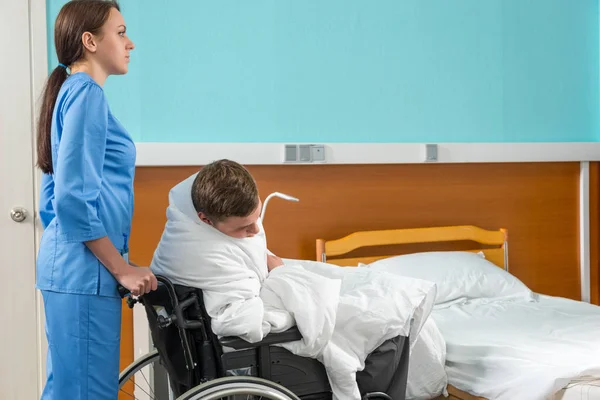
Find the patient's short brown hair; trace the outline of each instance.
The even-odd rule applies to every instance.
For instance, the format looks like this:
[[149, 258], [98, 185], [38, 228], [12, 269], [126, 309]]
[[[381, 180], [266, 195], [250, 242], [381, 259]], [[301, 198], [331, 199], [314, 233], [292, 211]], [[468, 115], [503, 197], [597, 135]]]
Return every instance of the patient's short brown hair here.
[[259, 200], [258, 188], [251, 174], [240, 164], [231, 160], [223, 159], [208, 164], [199, 171], [193, 183], [191, 196], [196, 212], [202, 212], [214, 222], [219, 222], [231, 216], [240, 217], [246, 217], [256, 210]]

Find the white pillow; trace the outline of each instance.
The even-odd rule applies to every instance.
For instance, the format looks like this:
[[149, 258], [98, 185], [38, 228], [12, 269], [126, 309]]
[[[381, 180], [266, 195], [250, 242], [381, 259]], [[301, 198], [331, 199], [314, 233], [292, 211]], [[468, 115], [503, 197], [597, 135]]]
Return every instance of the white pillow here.
[[427, 252], [410, 254], [383, 259], [364, 266], [370, 268], [380, 269], [400, 275], [435, 282], [437, 287], [436, 305], [462, 298], [489, 298], [519, 295], [531, 296], [531, 291], [517, 278], [485, 259], [483, 254], [455, 251], [447, 251], [445, 252]]

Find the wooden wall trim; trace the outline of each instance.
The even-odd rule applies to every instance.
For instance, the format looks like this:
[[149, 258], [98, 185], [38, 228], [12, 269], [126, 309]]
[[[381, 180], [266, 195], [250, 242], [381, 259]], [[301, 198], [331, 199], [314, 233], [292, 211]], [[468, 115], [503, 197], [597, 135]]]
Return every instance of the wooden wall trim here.
[[[262, 198], [275, 190], [299, 197], [300, 203], [294, 203], [276, 199], [269, 203], [269, 210], [264, 223], [270, 248], [282, 257], [314, 259], [314, 240], [318, 237], [337, 238], [358, 230], [390, 229], [430, 226], [471, 224], [488, 229], [507, 228], [511, 234], [509, 241], [511, 271], [537, 290], [573, 298], [580, 298], [578, 237], [579, 203], [579, 163], [525, 163], [521, 164], [467, 164], [381, 165], [249, 166], [257, 181]], [[196, 171], [199, 167], [138, 167], [136, 179], [136, 202], [131, 244], [131, 258], [144, 266], [149, 263], [166, 221], [165, 213], [170, 188]], [[560, 284], [555, 276], [564, 276]], [[539, 267], [552, 274], [541, 273]]]
[[[509, 242], [510, 271], [537, 292], [580, 300], [579, 259], [579, 162], [567, 163], [551, 163], [415, 164], [275, 166], [248, 166], [258, 184], [262, 199], [276, 190], [300, 198], [298, 203], [274, 199], [270, 203], [265, 222], [269, 248], [276, 254], [284, 258], [314, 259], [316, 238], [335, 239], [356, 231], [454, 225], [474, 225], [487, 229], [507, 228], [510, 233]], [[142, 265], [148, 265], [164, 228], [169, 190], [180, 181], [198, 171], [199, 167], [140, 167], [136, 171], [135, 191], [136, 195], [130, 257]], [[592, 299], [598, 300], [598, 212], [598, 184], [590, 184], [590, 191], [590, 213], [597, 223], [590, 223], [590, 236], [596, 245], [591, 250]], [[133, 334], [124, 329], [132, 324], [124, 324], [123, 338], [123, 363], [127, 365], [128, 355], [133, 355]], [[595, 162], [590, 170], [590, 180], [598, 182], [598, 166]], [[132, 318], [127, 311], [124, 318]]]

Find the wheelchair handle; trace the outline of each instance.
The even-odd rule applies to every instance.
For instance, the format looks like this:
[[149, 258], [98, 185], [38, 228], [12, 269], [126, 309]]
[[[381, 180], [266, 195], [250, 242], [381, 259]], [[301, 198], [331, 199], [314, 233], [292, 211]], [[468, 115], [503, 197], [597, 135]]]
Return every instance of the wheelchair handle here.
[[134, 298], [131, 296], [131, 292], [123, 286], [119, 284], [118, 283], [117, 289], [119, 294], [122, 299], [125, 298], [128, 306], [131, 310], [133, 308], [135, 304], [139, 302], [139, 300]]
[[131, 292], [123, 286], [120, 284], [118, 284], [117, 287], [118, 292], [121, 298], [125, 298], [127, 296], [131, 294]]
[[[204, 326], [202, 321], [186, 319], [183, 314], [186, 309], [195, 304], [198, 304], [197, 296], [194, 294], [182, 302], [175, 301], [175, 303], [173, 311], [175, 315], [174, 322], [180, 327], [184, 329], [203, 329]], [[131, 308], [136, 301], [130, 297], [131, 292], [126, 288], [120, 284], [118, 284], [117, 288], [119, 295], [123, 298], [130, 296], [127, 300]], [[171, 281], [167, 278], [161, 275], [155, 275], [158, 283], [170, 287], [172, 286]], [[144, 298], [142, 294], [139, 298]]]
[[[121, 298], [124, 298], [130, 295], [131, 293], [129, 290], [120, 284], [117, 284], [117, 289], [119, 294]], [[155, 275], [156, 278], [158, 283], [169, 284], [170, 282], [167, 278], [161, 275]]]

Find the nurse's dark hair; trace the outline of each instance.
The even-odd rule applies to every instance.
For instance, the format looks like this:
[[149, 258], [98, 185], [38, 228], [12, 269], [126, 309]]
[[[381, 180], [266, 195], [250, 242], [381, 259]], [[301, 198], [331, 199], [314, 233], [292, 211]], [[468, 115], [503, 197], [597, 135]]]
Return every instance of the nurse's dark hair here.
[[258, 189], [254, 179], [247, 169], [240, 164], [234, 161], [223, 159], [205, 165], [198, 173], [193, 183], [191, 197], [196, 212], [202, 212], [214, 222], [219, 222], [231, 216], [240, 217], [246, 217], [256, 210], [259, 200]]
[[[62, 7], [55, 21], [54, 34], [54, 40], [59, 64], [69, 66], [83, 58], [85, 54], [82, 39], [83, 33], [89, 32], [96, 36], [100, 35], [102, 27], [108, 19], [112, 8], [120, 10], [119, 4], [114, 0], [71, 0]], [[51, 128], [53, 112], [60, 89], [68, 76], [67, 68], [57, 64], [48, 78], [42, 94], [37, 127], [37, 166], [45, 173], [53, 173], [51, 143]]]

